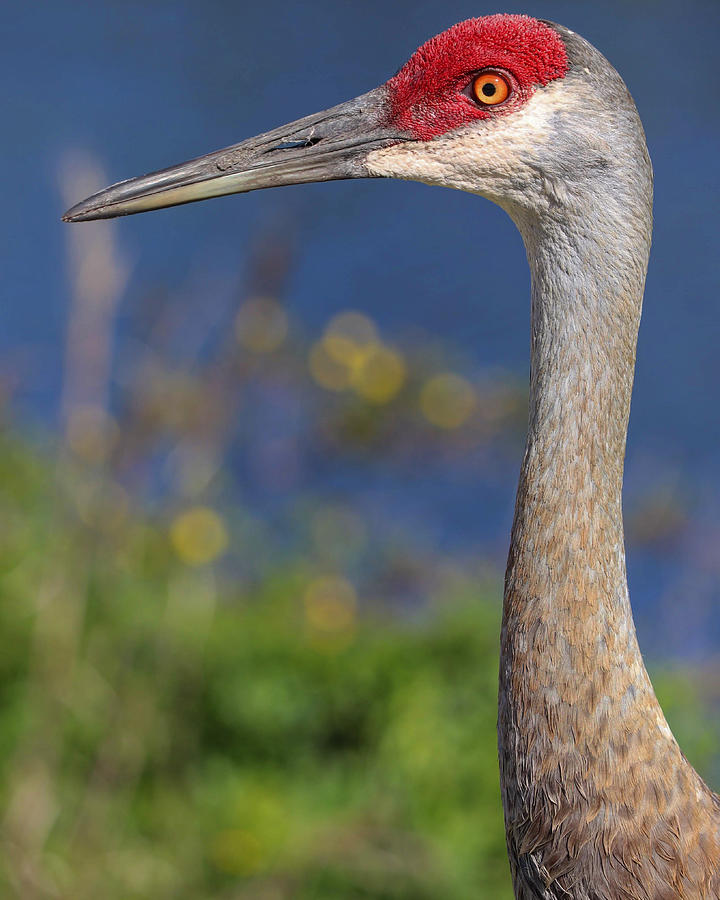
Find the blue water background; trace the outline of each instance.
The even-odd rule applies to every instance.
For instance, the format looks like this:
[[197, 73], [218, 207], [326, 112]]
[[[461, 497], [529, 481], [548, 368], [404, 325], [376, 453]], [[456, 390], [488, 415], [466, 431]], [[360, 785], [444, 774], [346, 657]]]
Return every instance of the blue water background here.
[[[423, 40], [458, 20], [498, 10], [479, 2], [303, 2], [107, 2], [68, 2], [11, 5], [3, 10], [3, 51], [1, 57], [3, 212], [0, 222], [3, 298], [0, 308], [0, 351], [7, 365], [23, 360], [16, 406], [22, 418], [56, 426], [69, 295], [62, 200], [57, 185], [59, 160], [70, 150], [87, 150], [103, 161], [112, 182], [186, 159], [359, 94], [385, 80]], [[599, 47], [624, 76], [643, 118], [656, 175], [656, 223], [639, 350], [627, 459], [627, 492], [631, 496], [654, 478], [679, 480], [691, 500], [692, 525], [683, 539], [662, 554], [628, 548], [631, 587], [643, 643], [659, 653], [709, 659], [720, 648], [720, 351], [720, 266], [718, 262], [720, 113], [717, 50], [720, 37], [720, 5], [716, 2], [547, 2], [513, 9], [564, 23]], [[391, 340], [412, 329], [445, 337], [479, 364], [527, 373], [528, 279], [521, 240], [502, 211], [476, 197], [409, 183], [370, 181], [305, 186], [217, 200], [121, 221], [118, 234], [134, 263], [130, 292], [143, 284], [182, 285], [206, 268], [232, 273], [259, 224], [286, 213], [300, 224], [300, 264], [291, 281], [289, 305], [313, 332], [340, 308], [357, 307], [372, 316]], [[514, 497], [513, 466], [497, 480], [462, 470], [396, 474], [390, 466], [363, 473], [362, 493], [442, 549], [483, 540], [498, 548], [506, 542]], [[315, 474], [318, 488], [353, 493], [353, 466], [338, 465], [337, 471]], [[122, 321], [115, 354], [123, 353]]]

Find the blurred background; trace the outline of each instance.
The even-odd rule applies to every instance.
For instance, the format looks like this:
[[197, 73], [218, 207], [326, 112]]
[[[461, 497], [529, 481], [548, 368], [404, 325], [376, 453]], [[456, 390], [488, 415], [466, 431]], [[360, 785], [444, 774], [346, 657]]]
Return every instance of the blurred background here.
[[[68, 0], [7, 8], [1, 59], [5, 212], [0, 223], [4, 301], [0, 307], [0, 767], [0, 880], [3, 896], [29, 898], [408, 898], [509, 898], [495, 752], [497, 650], [502, 576], [527, 414], [529, 281], [520, 237], [500, 210], [474, 197], [408, 183], [340, 182], [238, 196], [122, 220], [71, 227], [59, 223], [64, 208], [110, 182], [185, 160], [359, 94], [388, 78], [424, 39], [463, 18], [499, 11], [477, 2], [281, 2]], [[627, 563], [639, 637], [667, 715], [687, 755], [716, 789], [720, 783], [720, 458], [717, 152], [720, 124], [716, 55], [720, 9], [715, 1], [528, 2], [519, 11], [563, 22], [598, 46], [623, 74], [643, 117], [656, 175], [656, 229], [641, 331], [626, 472]], [[493, 246], [492, 266], [476, 248]]]

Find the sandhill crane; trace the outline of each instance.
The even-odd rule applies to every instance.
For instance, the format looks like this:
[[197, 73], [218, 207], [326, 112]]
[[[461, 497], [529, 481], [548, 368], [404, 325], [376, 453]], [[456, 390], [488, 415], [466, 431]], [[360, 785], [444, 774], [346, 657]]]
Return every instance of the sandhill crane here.
[[600, 53], [579, 36], [559, 25], [518, 15], [496, 15], [462, 22], [424, 44], [392, 79], [363, 96], [207, 156], [108, 188], [70, 209], [64, 219], [73, 222], [123, 215], [225, 194], [286, 184], [356, 177], [395, 177], [461, 189], [487, 197], [507, 211], [523, 236], [532, 275], [530, 412], [505, 581], [499, 688], [499, 755], [508, 849], [516, 897], [525, 900], [662, 900], [720, 898], [720, 802], [683, 757], [657, 702], [638, 647], [627, 590], [621, 498], [623, 467], [637, 335], [651, 238], [652, 172], [639, 115], [622, 79]]

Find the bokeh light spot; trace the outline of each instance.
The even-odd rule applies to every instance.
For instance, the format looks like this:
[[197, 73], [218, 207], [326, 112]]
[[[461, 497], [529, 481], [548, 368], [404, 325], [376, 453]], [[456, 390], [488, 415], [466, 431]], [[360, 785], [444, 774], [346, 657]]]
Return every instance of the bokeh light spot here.
[[378, 338], [377, 330], [375, 324], [365, 314], [352, 310], [346, 310], [336, 315], [329, 321], [326, 331], [327, 335], [331, 335], [361, 346], [375, 342]]
[[211, 562], [224, 552], [228, 544], [228, 535], [223, 519], [212, 509], [205, 507], [195, 507], [177, 516], [171, 525], [170, 536], [172, 544], [179, 558], [188, 565], [201, 565]]
[[357, 600], [355, 589], [348, 580], [340, 576], [321, 576], [310, 582], [305, 591], [304, 598], [304, 606], [306, 619], [313, 628], [323, 632], [344, 632], [352, 629], [355, 623]]
[[328, 352], [324, 342], [320, 341], [313, 345], [310, 353], [309, 362], [310, 371], [315, 381], [323, 388], [333, 391], [342, 391], [348, 388], [350, 384], [350, 369], [344, 364], [331, 356]]
[[235, 330], [237, 339], [240, 344], [253, 352], [260, 353], [270, 352], [278, 348], [286, 339], [289, 328], [288, 318], [286, 312], [278, 301], [269, 297], [258, 297], [246, 301], [241, 307], [236, 317], [235, 324]]
[[351, 371], [362, 364], [370, 346], [369, 344], [359, 343], [345, 336], [328, 332], [322, 337], [322, 345], [327, 354], [332, 360]]
[[401, 355], [390, 348], [378, 343], [369, 347], [361, 363], [352, 372], [351, 383], [356, 392], [364, 399], [372, 403], [381, 404], [387, 403], [395, 397], [404, 384], [406, 373], [405, 364]]
[[423, 414], [430, 423], [440, 428], [451, 429], [459, 427], [467, 421], [476, 406], [476, 391], [468, 380], [454, 373], [441, 373], [431, 378], [423, 385], [420, 396], [420, 407]]
[[401, 389], [406, 379], [406, 367], [402, 354], [386, 345], [379, 339], [375, 324], [366, 316], [358, 312], [350, 310], [341, 313], [330, 320], [320, 341], [315, 344], [310, 353], [310, 371], [319, 384], [329, 390], [342, 391], [351, 388], [366, 402], [383, 405], [393, 399]]

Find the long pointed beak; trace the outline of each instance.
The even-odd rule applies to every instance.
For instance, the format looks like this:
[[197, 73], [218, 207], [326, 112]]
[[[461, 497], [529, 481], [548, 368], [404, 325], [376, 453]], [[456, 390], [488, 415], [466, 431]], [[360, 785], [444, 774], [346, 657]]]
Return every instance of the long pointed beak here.
[[229, 147], [167, 169], [117, 183], [77, 204], [65, 213], [63, 221], [76, 222], [127, 215], [228, 194], [284, 185], [371, 176], [363, 164], [369, 151], [411, 139], [410, 135], [386, 124], [387, 96], [386, 87], [382, 86], [366, 94], [326, 111], [315, 114]]

